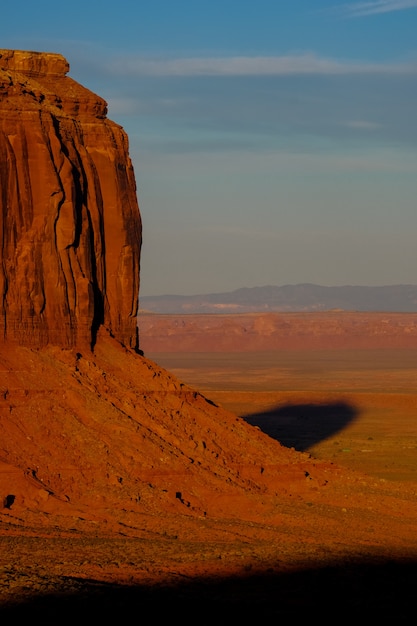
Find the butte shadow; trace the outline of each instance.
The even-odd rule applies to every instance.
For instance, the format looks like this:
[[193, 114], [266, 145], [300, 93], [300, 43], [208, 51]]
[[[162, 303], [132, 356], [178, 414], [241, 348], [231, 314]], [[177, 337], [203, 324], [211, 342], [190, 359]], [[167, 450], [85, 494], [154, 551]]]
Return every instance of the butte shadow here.
[[353, 405], [340, 401], [326, 404], [308, 403], [280, 405], [265, 412], [243, 415], [242, 418], [248, 423], [261, 429], [265, 434], [279, 441], [282, 445], [301, 451], [306, 451], [311, 447], [343, 429], [358, 417], [358, 411]]

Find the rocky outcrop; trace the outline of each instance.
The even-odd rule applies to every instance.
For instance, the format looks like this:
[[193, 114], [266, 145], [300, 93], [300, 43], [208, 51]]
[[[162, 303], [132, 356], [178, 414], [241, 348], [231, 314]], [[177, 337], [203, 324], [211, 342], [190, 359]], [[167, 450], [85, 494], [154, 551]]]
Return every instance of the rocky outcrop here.
[[105, 101], [67, 76], [69, 65], [60, 54], [0, 50], [0, 339], [34, 347], [50, 344], [63, 346], [94, 345], [98, 329], [105, 326], [123, 345], [138, 349], [137, 317], [141, 236], [141, 224], [133, 169], [128, 153], [128, 141], [124, 129], [106, 118], [107, 106]]

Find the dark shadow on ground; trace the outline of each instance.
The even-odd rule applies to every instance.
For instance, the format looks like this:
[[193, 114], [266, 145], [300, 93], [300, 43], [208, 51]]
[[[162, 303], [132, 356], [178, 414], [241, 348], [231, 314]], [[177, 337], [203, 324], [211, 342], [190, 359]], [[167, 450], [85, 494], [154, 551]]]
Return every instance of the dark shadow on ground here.
[[358, 623], [376, 623], [409, 624], [415, 621], [415, 582], [417, 578], [417, 561], [374, 559], [373, 562], [349, 562], [332, 563], [316, 568], [281, 573], [271, 568], [267, 573], [253, 573], [227, 578], [187, 580], [174, 585], [126, 586], [73, 578], [61, 578], [62, 588], [47, 594], [40, 593], [18, 603], [0, 606], [0, 617], [4, 624], [32, 623], [45, 625], [70, 624], [152, 624], [165, 623], [225, 625], [236, 624], [288, 624], [303, 618], [323, 624], [347, 624], [350, 619], [359, 619]]
[[258, 426], [261, 430], [287, 447], [292, 447], [299, 451], [305, 451], [315, 444], [342, 430], [348, 424], [357, 418], [358, 413], [355, 407], [345, 402], [336, 402], [328, 404], [292, 404], [276, 407], [265, 412], [241, 416], [251, 425]]

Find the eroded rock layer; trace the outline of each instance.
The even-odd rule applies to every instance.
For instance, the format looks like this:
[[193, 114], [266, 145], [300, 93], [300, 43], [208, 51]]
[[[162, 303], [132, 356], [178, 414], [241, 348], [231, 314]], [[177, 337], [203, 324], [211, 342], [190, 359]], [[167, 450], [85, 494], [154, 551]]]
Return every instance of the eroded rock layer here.
[[137, 319], [141, 226], [133, 167], [129, 158], [127, 137], [122, 127], [107, 119], [107, 106], [105, 101], [67, 76], [69, 65], [60, 54], [0, 50], [0, 338], [34, 347], [52, 343], [62, 346], [93, 345], [99, 327], [104, 325], [122, 344], [138, 348]]

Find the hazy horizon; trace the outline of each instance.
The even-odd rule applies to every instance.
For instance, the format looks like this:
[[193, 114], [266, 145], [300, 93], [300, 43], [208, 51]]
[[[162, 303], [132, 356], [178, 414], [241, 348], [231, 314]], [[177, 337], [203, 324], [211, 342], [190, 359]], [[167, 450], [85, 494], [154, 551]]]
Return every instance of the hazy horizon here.
[[143, 223], [143, 243], [140, 295], [221, 293], [252, 286], [295, 284], [378, 286], [417, 283], [416, 253], [417, 107], [417, 0], [372, 0], [368, 2], [264, 0], [254, 3], [231, 0], [205, 2], [156, 0], [151, 3], [123, 0], [115, 5], [74, 0], [70, 8], [47, 1], [36, 3], [25, 0], [3, 6], [0, 27], [1, 47], [62, 53], [70, 63], [70, 76], [108, 101], [109, 118], [122, 125], [128, 133]]
[[315, 283], [301, 282], [299, 283], [267, 284], [261, 285], [241, 285], [235, 288], [226, 290], [209, 292], [199, 292], [187, 294], [174, 292], [158, 293], [148, 293], [144, 294], [140, 293], [140, 297], [151, 298], [176, 296], [183, 297], [194, 297], [209, 295], [219, 295], [232, 293], [243, 290], [291, 287], [312, 286], [322, 288], [357, 288], [376, 288], [405, 287], [409, 286], [413, 287], [417, 287], [417, 282], [413, 283], [398, 283], [392, 284], [370, 285], [345, 284], [337, 285], [327, 285]]

